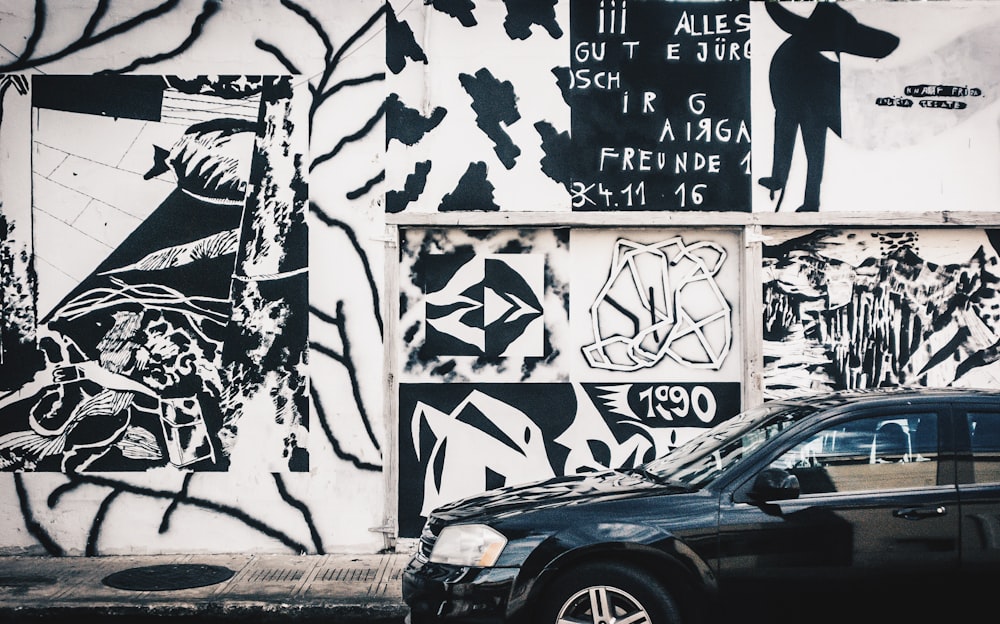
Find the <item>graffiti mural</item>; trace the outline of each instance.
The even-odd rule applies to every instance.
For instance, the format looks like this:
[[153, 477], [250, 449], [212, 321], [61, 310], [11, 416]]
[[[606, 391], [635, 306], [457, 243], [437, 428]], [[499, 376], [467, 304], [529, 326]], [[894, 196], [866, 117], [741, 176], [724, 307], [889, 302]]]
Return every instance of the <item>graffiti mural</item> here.
[[574, 231], [571, 237], [573, 253], [572, 322], [580, 356], [573, 361], [573, 380], [718, 381], [739, 381], [739, 342], [735, 328], [740, 323], [735, 304], [738, 290], [738, 266], [731, 256], [738, 247], [736, 237], [730, 232], [652, 230]]
[[997, 333], [998, 267], [996, 230], [923, 231], [797, 230], [778, 236], [777, 231], [765, 245], [764, 280], [764, 343], [766, 396], [777, 397], [809, 391], [913, 385], [930, 386], [995, 386], [997, 382], [1000, 337]]
[[[558, 230], [492, 230], [488, 231], [407, 229], [403, 257], [404, 296], [401, 301], [401, 335], [406, 338], [404, 378], [399, 390], [400, 536], [416, 537], [430, 509], [447, 502], [495, 488], [561, 475], [610, 469], [628, 469], [664, 454], [698, 432], [737, 413], [741, 404], [738, 346], [734, 333], [739, 268], [729, 259], [739, 240], [732, 231], [698, 231], [698, 237], [667, 230]], [[577, 345], [554, 357], [538, 351], [540, 334], [543, 347]], [[478, 382], [491, 377], [501, 384]]]
[[[289, 142], [288, 134], [267, 135], [257, 120], [272, 118], [277, 125], [289, 124], [290, 79], [261, 76], [179, 80], [172, 77], [74, 77], [38, 76], [33, 79], [33, 198], [34, 264], [37, 276], [38, 345], [46, 363], [31, 380], [3, 397], [0, 466], [12, 470], [111, 471], [145, 470], [166, 465], [189, 469], [227, 469], [238, 440], [235, 432], [243, 411], [229, 405], [235, 397], [250, 394], [246, 377], [233, 369], [250, 367], [232, 359], [232, 316], [239, 292], [232, 282], [251, 283], [259, 278], [247, 275], [250, 259], [240, 252], [240, 236], [258, 236], [274, 226], [273, 241], [296, 235], [288, 224], [254, 215], [260, 198], [246, 198], [253, 161], [257, 158], [255, 188], [267, 181], [268, 171], [282, 167], [273, 140]], [[293, 328], [304, 302], [305, 286], [299, 283], [292, 292], [241, 301], [251, 315], [268, 314], [277, 320], [264, 330], [270, 335], [305, 336]], [[288, 412], [281, 455], [263, 461], [284, 460], [289, 469], [307, 468], [306, 415]], [[284, 259], [273, 266], [296, 265], [266, 277], [281, 290], [289, 287], [288, 277], [305, 270], [303, 259]], [[273, 346], [257, 340], [249, 323], [239, 330], [249, 347], [265, 352]], [[302, 352], [305, 343], [286, 343], [287, 350]], [[173, 183], [155, 180], [171, 170]], [[156, 143], [164, 138], [172, 143], [169, 151]], [[291, 214], [303, 206], [282, 208]]]
[[583, 0], [571, 3], [571, 63], [564, 84], [572, 118], [569, 159], [572, 208], [576, 211], [608, 210], [613, 211], [750, 211], [750, 15], [748, 2], [642, 2]]
[[[687, 246], [679, 236], [650, 246], [619, 238], [615, 245], [615, 253], [608, 279], [590, 309], [595, 341], [583, 349], [590, 367], [626, 371], [653, 366], [665, 357], [689, 367], [720, 369], [733, 342], [732, 309], [715, 280], [715, 276], [726, 261], [726, 250], [708, 241]], [[685, 342], [695, 343], [685, 348]], [[716, 309], [705, 312], [704, 307]]]
[[435, 3], [433, 11], [426, 11], [420, 3], [392, 1], [387, 22], [387, 82], [386, 212], [509, 211], [569, 210], [569, 200], [563, 177], [570, 118], [558, 76], [569, 64], [567, 32], [569, 2]]
[[[749, 6], [747, 2], [612, 2], [576, 0], [538, 4], [504, 2], [438, 12], [417, 12], [412, 4], [396, 3], [388, 28], [390, 64], [387, 147], [387, 212], [627, 210], [750, 210]], [[531, 60], [523, 63], [496, 63], [499, 58]]]
[[[377, 275], [383, 246], [367, 232], [383, 208], [380, 190], [385, 61], [383, 3], [357, 2], [348, 13], [327, 3], [263, 2], [233, 8], [211, 0], [201, 3], [166, 2], [154, 8], [100, 3], [88, 11], [39, 2], [35, 12], [5, 21], [5, 29], [24, 32], [25, 47], [2, 60], [4, 77], [0, 199], [3, 203], [4, 329], [2, 336], [3, 459], [10, 476], [0, 481], [6, 550], [92, 555], [150, 550], [169, 552], [377, 550], [385, 541], [369, 528], [381, 524], [381, 347], [373, 353], [357, 347], [382, 341]], [[327, 502], [362, 492], [373, 500], [355, 515], [333, 514]], [[309, 268], [339, 266], [331, 288], [309, 288]], [[122, 76], [139, 69], [149, 76]]]
[[984, 3], [958, 1], [917, 5], [888, 2], [858, 3], [751, 2], [754, 53], [752, 91], [754, 142], [754, 211], [940, 211], [943, 203], [960, 210], [992, 210], [1000, 194], [995, 166], [1000, 158], [1000, 104], [996, 99], [998, 45], [994, 32], [1000, 20], [1000, 8]]
[[[5, 44], [0, 49], [0, 523], [0, 553], [70, 555], [224, 552], [369, 552], [394, 548], [396, 534], [414, 537], [427, 510], [447, 500], [526, 480], [636, 466], [758, 399], [762, 373], [765, 399], [814, 390], [907, 384], [993, 386], [997, 383], [995, 206], [1000, 198], [997, 6], [975, 1], [830, 3], [559, 1], [537, 2], [190, 0], [17, 3], [1, 0]], [[814, 212], [865, 212], [890, 228], [818, 229]], [[763, 268], [762, 307], [745, 282]], [[747, 266], [761, 249], [765, 266]]]
[[400, 270], [406, 281], [401, 288], [401, 330], [404, 351], [403, 378], [409, 380], [470, 381], [474, 379], [550, 381], [569, 378], [565, 341], [569, 336], [568, 283], [569, 230], [559, 229], [470, 231], [407, 229]]
[[399, 489], [400, 536], [416, 538], [429, 511], [440, 504], [500, 487], [539, 480], [556, 475], [580, 474], [609, 468], [628, 469], [666, 453], [705, 428], [723, 420], [739, 411], [738, 383], [678, 384], [606, 384], [576, 383], [510, 384], [403, 384], [400, 389], [400, 474], [417, 476]]

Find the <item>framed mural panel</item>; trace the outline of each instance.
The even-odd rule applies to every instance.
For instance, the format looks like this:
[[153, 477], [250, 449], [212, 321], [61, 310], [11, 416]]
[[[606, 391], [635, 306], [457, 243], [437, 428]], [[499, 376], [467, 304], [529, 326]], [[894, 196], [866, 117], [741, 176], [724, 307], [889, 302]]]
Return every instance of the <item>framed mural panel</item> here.
[[644, 229], [575, 229], [571, 236], [573, 263], [571, 309], [573, 333], [578, 349], [574, 351], [573, 379], [583, 381], [635, 380], [684, 381], [739, 381], [741, 368], [739, 328], [739, 235], [732, 231], [648, 228]]
[[663, 406], [670, 401], [658, 391], [662, 384], [610, 384], [574, 383], [511, 384], [424, 383], [400, 385], [400, 441], [399, 536], [406, 538], [418, 538], [425, 519], [432, 508], [450, 501], [508, 485], [611, 468], [628, 470], [667, 452], [701, 430], [739, 411], [738, 384], [710, 383], [690, 387], [681, 383], [671, 386], [670, 395], [675, 399], [680, 391], [689, 393], [697, 403], [699, 391], [719, 397], [713, 416], [693, 414], [680, 425]]
[[518, 382], [568, 380], [569, 368], [566, 350], [569, 323], [568, 298], [569, 229], [533, 229], [471, 230], [449, 229], [408, 229], [403, 233], [400, 272], [401, 381], [461, 382], [475, 379]]
[[953, 1], [935, 2], [751, 2], [753, 41], [754, 210], [762, 212], [856, 211], [877, 214], [888, 212], [995, 211], [1000, 197], [1000, 107], [996, 66], [1000, 48], [995, 32], [1000, 22], [1000, 7], [988, 2]]
[[567, 92], [572, 111], [571, 195], [573, 211], [750, 211], [750, 2], [629, 2], [625, 0], [577, 0], [571, 3], [571, 35], [572, 53]]
[[[4, 392], [0, 397], [0, 468], [13, 471], [142, 471], [169, 466], [184, 470], [226, 471], [234, 464], [264, 466], [279, 471], [308, 471], [306, 381], [301, 369], [307, 344], [307, 233], [303, 219], [305, 182], [290, 160], [307, 149], [305, 137], [290, 133], [298, 119], [292, 108], [293, 90], [289, 76], [39, 76], [32, 77], [32, 225], [37, 349], [30, 361], [12, 362], [32, 377], [4, 376]], [[249, 397], [269, 384], [287, 407], [274, 425], [254, 422]]]
[[664, 454], [702, 430], [739, 412], [741, 404], [741, 344], [739, 334], [739, 235], [735, 231], [680, 229], [442, 229], [408, 228], [401, 231], [402, 257], [399, 335], [403, 337], [398, 390], [399, 516], [400, 537], [417, 537], [429, 510], [441, 504], [499, 487], [555, 476], [610, 469], [628, 469]]
[[388, 33], [390, 56], [387, 107], [387, 213], [583, 211], [750, 211], [750, 14], [748, 2], [629, 2], [625, 0], [575, 0], [535, 5], [487, 3], [472, 10], [420, 11], [407, 5], [390, 17]]
[[763, 265], [763, 321], [765, 398], [831, 390], [906, 385], [938, 387], [955, 386], [996, 386], [1000, 369], [1000, 294], [998, 290], [1000, 233], [993, 229], [956, 228], [911, 230], [889, 229], [767, 229]]
[[387, 16], [388, 61], [386, 111], [386, 212], [525, 211], [569, 211], [569, 200], [560, 171], [568, 144], [569, 108], [561, 89], [559, 75], [569, 62], [568, 21], [569, 3], [516, 4], [491, 2], [461, 7], [456, 2], [440, 10], [425, 10], [426, 4], [403, 3]]

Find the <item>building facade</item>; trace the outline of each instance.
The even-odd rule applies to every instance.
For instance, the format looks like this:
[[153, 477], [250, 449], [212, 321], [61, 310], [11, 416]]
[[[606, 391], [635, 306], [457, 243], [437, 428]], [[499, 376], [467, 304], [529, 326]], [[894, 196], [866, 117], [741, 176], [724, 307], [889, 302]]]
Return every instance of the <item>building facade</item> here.
[[1000, 367], [1000, 105], [997, 100], [1000, 7], [991, 2], [695, 2], [599, 0], [437, 2], [169, 0], [161, 3], [5, 3], [0, 28], [0, 250], [3, 320], [0, 342], [0, 553], [48, 555], [167, 553], [343, 553], [392, 551], [416, 537], [428, 511], [438, 504], [503, 485], [609, 467], [629, 467], [666, 452], [706, 427], [767, 399], [840, 389], [899, 386], [996, 386]]

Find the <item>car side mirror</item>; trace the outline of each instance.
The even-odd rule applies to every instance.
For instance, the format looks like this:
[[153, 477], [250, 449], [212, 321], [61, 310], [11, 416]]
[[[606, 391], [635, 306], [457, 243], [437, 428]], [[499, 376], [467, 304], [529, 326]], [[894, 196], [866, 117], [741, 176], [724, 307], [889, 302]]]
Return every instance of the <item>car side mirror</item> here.
[[757, 502], [765, 502], [794, 499], [800, 496], [800, 485], [797, 477], [785, 470], [777, 468], [768, 468], [758, 474], [749, 493], [750, 498]]

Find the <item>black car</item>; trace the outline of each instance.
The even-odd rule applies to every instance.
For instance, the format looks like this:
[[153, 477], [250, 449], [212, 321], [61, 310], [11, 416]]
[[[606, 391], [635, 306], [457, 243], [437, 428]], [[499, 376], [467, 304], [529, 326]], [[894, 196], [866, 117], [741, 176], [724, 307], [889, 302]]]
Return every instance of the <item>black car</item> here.
[[[984, 591], [994, 605], [1000, 564], [1000, 390], [903, 389], [890, 391], [850, 392], [771, 402], [739, 414], [658, 459], [637, 468], [569, 476], [496, 490], [439, 507], [430, 516], [401, 583], [411, 622], [624, 623], [666, 624], [708, 621], [737, 613], [741, 622], [773, 621], [783, 614], [801, 622], [843, 610], [854, 614], [925, 615], [940, 607], [954, 617], [960, 596]], [[807, 605], [801, 620], [792, 605]]]

